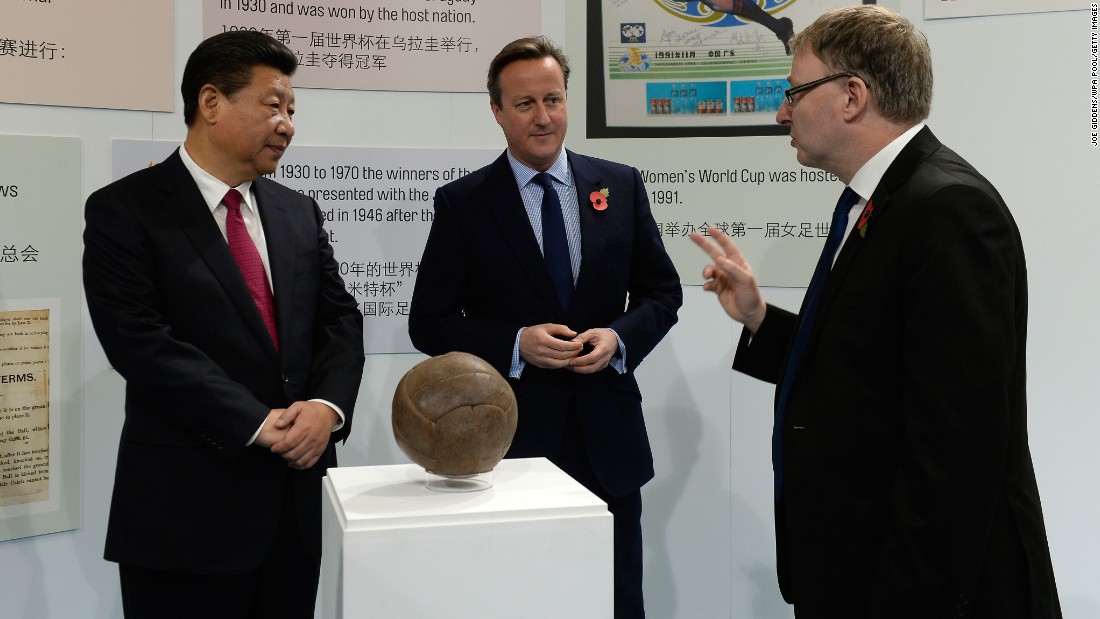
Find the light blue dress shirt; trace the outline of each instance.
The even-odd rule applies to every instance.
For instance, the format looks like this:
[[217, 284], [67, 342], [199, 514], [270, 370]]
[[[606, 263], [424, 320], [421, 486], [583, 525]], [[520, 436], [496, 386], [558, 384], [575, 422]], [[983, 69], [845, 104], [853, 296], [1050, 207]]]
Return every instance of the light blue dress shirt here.
[[[558, 158], [546, 172], [551, 178], [559, 196], [565, 227], [574, 286], [578, 279], [581, 262], [581, 235], [577, 192], [571, 169], [568, 163], [566, 150], [563, 148]], [[541, 211], [543, 187], [532, 180], [539, 172], [518, 161], [509, 151], [507, 156], [521, 194], [524, 206], [541, 251], [543, 251], [543, 231]], [[527, 363], [520, 357], [520, 338], [524, 329], [523, 327], [517, 333], [514, 344], [509, 377], [519, 378]], [[609, 363], [621, 375], [626, 372], [626, 356], [625, 345], [613, 329], [619, 346], [618, 354], [613, 356]]]

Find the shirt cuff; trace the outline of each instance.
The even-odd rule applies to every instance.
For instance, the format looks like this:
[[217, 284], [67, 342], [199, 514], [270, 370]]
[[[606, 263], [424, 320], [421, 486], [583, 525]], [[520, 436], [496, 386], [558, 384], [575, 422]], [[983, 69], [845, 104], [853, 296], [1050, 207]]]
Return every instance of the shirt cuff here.
[[520, 339], [525, 327], [519, 329], [515, 338], [510, 367], [509, 372], [509, 378], [519, 379], [525, 367], [525, 361], [520, 358]]
[[335, 432], [341, 429], [345, 423], [345, 415], [340, 407], [329, 401], [319, 398], [315, 398], [308, 401], [322, 403], [332, 408], [339, 418], [338, 422], [332, 427], [332, 432]]
[[[345, 416], [341, 408], [333, 403], [323, 399], [312, 399], [308, 401], [322, 403], [332, 408], [339, 418], [338, 422], [333, 426], [332, 433], [342, 428], [345, 423]], [[266, 416], [263, 421], [251, 437], [246, 443], [245, 446], [251, 446], [259, 436], [267, 420]]]
[[620, 374], [625, 374], [627, 373], [625, 344], [614, 329], [609, 329], [616, 337], [618, 344], [618, 352], [609, 360], [609, 365]]

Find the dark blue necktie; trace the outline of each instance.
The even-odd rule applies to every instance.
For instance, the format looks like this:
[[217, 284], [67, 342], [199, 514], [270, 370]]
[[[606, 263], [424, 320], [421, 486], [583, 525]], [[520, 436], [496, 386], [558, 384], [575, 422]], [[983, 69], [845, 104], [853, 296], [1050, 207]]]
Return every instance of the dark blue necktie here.
[[841, 245], [846, 228], [850, 209], [859, 200], [859, 196], [851, 189], [846, 186], [834, 210], [829, 232], [821, 254], [807, 290], [800, 315], [798, 328], [792, 345], [776, 405], [772, 441], [772, 454], [775, 489], [775, 501], [779, 502], [783, 481], [783, 437], [784, 421], [789, 395], [799, 368], [805, 348], [814, 324], [815, 315], [838, 249]]
[[541, 209], [544, 259], [562, 305], [567, 313], [570, 309], [574, 288], [572, 269], [562, 210], [558, 194], [553, 186], [551, 176], [544, 172], [540, 172], [532, 179], [544, 188]]

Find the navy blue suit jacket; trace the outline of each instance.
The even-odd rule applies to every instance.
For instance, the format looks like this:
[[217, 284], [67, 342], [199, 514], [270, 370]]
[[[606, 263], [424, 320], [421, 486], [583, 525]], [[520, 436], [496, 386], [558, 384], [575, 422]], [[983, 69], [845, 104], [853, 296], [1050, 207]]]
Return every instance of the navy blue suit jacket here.
[[[520, 328], [545, 323], [563, 324], [578, 332], [606, 326], [615, 330], [625, 344], [628, 373], [620, 375], [611, 367], [591, 375], [526, 366], [520, 379], [510, 381], [518, 399], [519, 423], [508, 457], [544, 456], [554, 462], [561, 447], [568, 406], [576, 406], [593, 471], [608, 494], [620, 497], [636, 490], [653, 476], [652, 456], [642, 414], [640, 391], [633, 372], [673, 325], [683, 298], [678, 276], [659, 236], [640, 174], [632, 167], [568, 152], [580, 206], [582, 256], [574, 299], [568, 315], [560, 305], [505, 153], [488, 166], [440, 188], [435, 195], [435, 217], [418, 272], [409, 318], [410, 336], [415, 346], [426, 354], [437, 355], [456, 350], [478, 355], [508, 377], [515, 338]], [[600, 212], [591, 207], [590, 193], [608, 189], [608, 208]]]
[[[254, 180], [254, 192], [268, 244], [280, 346], [277, 353], [226, 242], [178, 152], [160, 164], [131, 175], [93, 193], [87, 201], [83, 276], [90, 317], [108, 360], [126, 381], [126, 416], [121, 438], [107, 536], [106, 559], [148, 568], [207, 573], [233, 573], [255, 568], [273, 542], [285, 488], [290, 484], [305, 546], [320, 555], [320, 478], [335, 461], [334, 443], [348, 436], [363, 367], [362, 316], [341, 280], [316, 202], [265, 178]], [[258, 446], [245, 446], [272, 409], [310, 398], [326, 399], [341, 407], [347, 420], [317, 464], [307, 471], [291, 470], [283, 459]]]

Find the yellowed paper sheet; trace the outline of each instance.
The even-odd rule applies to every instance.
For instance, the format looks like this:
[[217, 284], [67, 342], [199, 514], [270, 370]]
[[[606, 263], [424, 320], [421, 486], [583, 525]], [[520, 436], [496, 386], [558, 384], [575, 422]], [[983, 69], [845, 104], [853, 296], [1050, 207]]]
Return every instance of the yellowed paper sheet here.
[[50, 326], [49, 309], [0, 312], [0, 507], [47, 500], [49, 485], [49, 356]]

